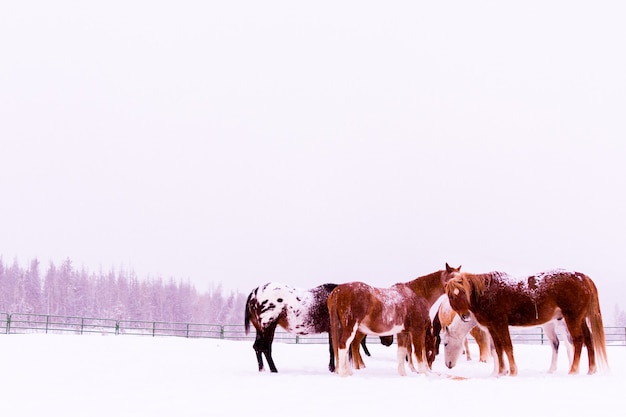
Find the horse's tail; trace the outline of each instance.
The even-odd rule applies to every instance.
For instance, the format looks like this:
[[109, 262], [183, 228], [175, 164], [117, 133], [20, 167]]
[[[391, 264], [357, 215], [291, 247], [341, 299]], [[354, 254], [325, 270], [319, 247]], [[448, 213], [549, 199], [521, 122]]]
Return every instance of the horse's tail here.
[[338, 343], [340, 336], [340, 320], [338, 312], [337, 303], [337, 292], [333, 291], [330, 294], [327, 300], [328, 311], [329, 313], [330, 327], [329, 331], [335, 363], [336, 370], [338, 366]]
[[253, 295], [252, 291], [249, 295], [245, 304], [244, 321], [245, 334], [247, 335], [249, 333], [250, 327], [250, 308], [251, 300]]
[[435, 355], [439, 355], [439, 348], [441, 341], [441, 334], [440, 334], [443, 326], [442, 325], [440, 318], [439, 312], [438, 310], [432, 322], [432, 333], [434, 337], [434, 347]]
[[603, 323], [600, 306], [598, 292], [594, 282], [587, 276], [587, 283], [592, 293], [591, 302], [589, 306], [587, 315], [590, 322], [593, 346], [598, 358], [600, 369], [608, 369], [608, 359], [606, 351], [606, 343]]

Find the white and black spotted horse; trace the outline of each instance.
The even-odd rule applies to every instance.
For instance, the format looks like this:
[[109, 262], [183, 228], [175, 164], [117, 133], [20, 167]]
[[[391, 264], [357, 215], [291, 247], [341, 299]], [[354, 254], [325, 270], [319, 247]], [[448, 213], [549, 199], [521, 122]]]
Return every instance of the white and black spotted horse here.
[[[330, 327], [330, 322], [327, 304], [329, 293], [338, 285], [329, 283], [310, 289], [299, 289], [275, 282], [271, 282], [256, 288], [249, 294], [245, 308], [245, 317], [244, 322], [246, 335], [248, 334], [251, 322], [256, 330], [256, 337], [253, 347], [256, 353], [259, 371], [264, 371], [264, 366], [262, 357], [264, 354], [271, 372], [278, 372], [272, 357], [272, 344], [277, 325], [283, 327], [287, 332], [302, 335], [310, 334], [329, 333]], [[335, 371], [334, 354], [329, 334], [329, 345], [330, 361], [328, 367], [331, 372]], [[381, 343], [388, 346], [392, 343], [393, 338], [381, 337]], [[366, 355], [370, 355], [363, 339], [362, 346]]]

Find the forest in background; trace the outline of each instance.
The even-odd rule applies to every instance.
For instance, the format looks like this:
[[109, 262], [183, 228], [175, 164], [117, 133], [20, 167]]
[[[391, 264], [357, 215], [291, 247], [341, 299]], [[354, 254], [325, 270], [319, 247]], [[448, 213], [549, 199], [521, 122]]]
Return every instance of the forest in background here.
[[224, 294], [220, 285], [204, 293], [199, 293], [190, 282], [177, 281], [172, 278], [140, 279], [134, 272], [124, 271], [90, 272], [85, 269], [75, 269], [69, 257], [58, 266], [51, 262], [44, 273], [38, 259], [33, 259], [25, 269], [15, 259], [11, 265], [5, 264], [0, 256], [0, 312], [9, 313], [25, 313], [100, 318], [191, 323], [226, 324], [243, 324], [244, 307], [247, 295], [236, 292]]
[[[32, 260], [27, 268], [23, 268], [16, 259], [9, 267], [0, 256], [0, 313], [26, 313], [131, 320], [217, 324], [243, 324], [244, 307], [247, 295], [236, 292], [225, 294], [220, 285], [204, 293], [199, 293], [191, 282], [177, 281], [172, 278], [140, 279], [135, 273], [122, 270], [95, 273], [82, 269], [76, 270], [68, 257], [59, 267], [51, 261], [44, 275], [37, 259]], [[626, 326], [626, 313], [616, 305], [613, 310], [612, 317], [603, 317], [605, 326]]]

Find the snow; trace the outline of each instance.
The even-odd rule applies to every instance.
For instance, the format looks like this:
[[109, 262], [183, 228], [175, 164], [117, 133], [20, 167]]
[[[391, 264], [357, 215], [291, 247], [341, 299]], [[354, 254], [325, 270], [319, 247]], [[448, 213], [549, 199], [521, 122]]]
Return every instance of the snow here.
[[[287, 416], [321, 416], [347, 412], [351, 415], [395, 415], [399, 412], [420, 415], [480, 416], [491, 415], [490, 409], [508, 415], [586, 415], [614, 415], [623, 410], [623, 388], [626, 383], [626, 346], [608, 346], [610, 372], [588, 376], [585, 349], [579, 375], [568, 375], [564, 348], [559, 354], [559, 368], [555, 374], [547, 374], [551, 353], [549, 345], [514, 345], [520, 375], [513, 377], [492, 377], [492, 363], [478, 363], [478, 346], [470, 344], [474, 361], [468, 362], [461, 358], [451, 371], [444, 367], [442, 353], [433, 364], [434, 373], [429, 376], [414, 374], [404, 377], [397, 375], [396, 346], [384, 347], [374, 338], [367, 338], [372, 357], [363, 356], [368, 368], [355, 371], [352, 377], [340, 377], [327, 371], [328, 347], [324, 344], [296, 344], [274, 343], [274, 357], [279, 373], [258, 372], [251, 341], [131, 336], [12, 334], [0, 336], [0, 416], [25, 416], [143, 416], [158, 417], [258, 415]], [[468, 379], [452, 379], [445, 375], [454, 375]]]

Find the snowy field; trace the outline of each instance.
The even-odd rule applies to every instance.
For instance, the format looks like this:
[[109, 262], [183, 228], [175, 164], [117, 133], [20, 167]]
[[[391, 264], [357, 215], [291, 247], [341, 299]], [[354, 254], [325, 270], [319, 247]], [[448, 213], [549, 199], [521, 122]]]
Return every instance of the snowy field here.
[[[520, 415], [618, 415], [624, 411], [623, 388], [626, 384], [626, 346], [608, 346], [610, 372], [588, 376], [585, 349], [580, 376], [567, 375], [567, 356], [563, 346], [560, 353], [559, 370], [554, 374], [546, 374], [551, 354], [549, 346], [531, 345], [515, 345], [519, 373], [517, 377], [491, 377], [492, 363], [479, 363], [477, 345], [469, 345], [475, 360], [468, 362], [462, 357], [454, 370], [446, 369], [440, 356], [433, 365], [433, 374], [428, 376], [413, 374], [401, 378], [396, 371], [396, 347], [382, 347], [374, 337], [368, 340], [372, 357], [364, 357], [368, 367], [350, 377], [342, 378], [327, 371], [328, 354], [327, 345], [274, 344], [274, 356], [279, 373], [258, 373], [252, 343], [211, 339], [160, 338], [136, 336], [119, 336], [23, 335], [0, 335], [0, 416], [117, 416], [181, 417], [186, 416], [334, 416], [340, 414], [365, 416], [429, 415], [444, 414], [449, 416]], [[453, 380], [450, 375], [466, 378]]]

